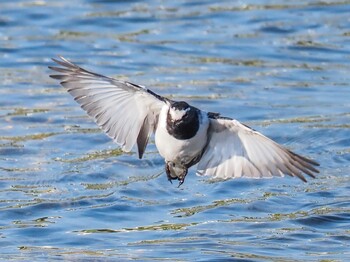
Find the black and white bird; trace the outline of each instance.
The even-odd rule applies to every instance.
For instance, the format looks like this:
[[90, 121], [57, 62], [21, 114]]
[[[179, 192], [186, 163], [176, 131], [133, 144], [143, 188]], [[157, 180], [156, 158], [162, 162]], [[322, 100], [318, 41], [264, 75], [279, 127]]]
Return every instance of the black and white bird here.
[[137, 144], [139, 158], [142, 158], [150, 136], [154, 133], [156, 146], [160, 154], [165, 160], [165, 170], [169, 181], [177, 179], [180, 186], [184, 181], [189, 168], [197, 164], [197, 174], [211, 176], [215, 178], [224, 179], [244, 177], [251, 178], [270, 178], [276, 176], [284, 177], [284, 175], [295, 176], [306, 182], [303, 173], [314, 178], [319, 171], [314, 167], [319, 165], [317, 162], [297, 154], [289, 150], [258, 132], [239, 122], [228, 117], [223, 117], [217, 113], [203, 111], [183, 101], [175, 101], [161, 96], [143, 86], [101, 75], [84, 69], [61, 57], [52, 60], [62, 67], [48, 67], [60, 74], [49, 75], [60, 82], [87, 113], [124, 151], [129, 151]]

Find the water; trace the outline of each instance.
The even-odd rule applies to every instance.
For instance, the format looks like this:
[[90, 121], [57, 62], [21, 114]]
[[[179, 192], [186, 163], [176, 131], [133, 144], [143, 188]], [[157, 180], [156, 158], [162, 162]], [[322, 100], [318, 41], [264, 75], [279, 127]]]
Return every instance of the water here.
[[[0, 3], [0, 233], [1, 257], [5, 259], [40, 261], [53, 260], [82, 260], [113, 261], [117, 260], [224, 261], [230, 260], [251, 261], [350, 261], [350, 140], [349, 136], [350, 110], [350, 17], [350, 1], [222, 1], [218, 4], [211, 1], [65, 1], [4, 1]], [[143, 160], [138, 160], [135, 152], [125, 154], [101, 132], [57, 82], [48, 77], [51, 56], [62, 55], [92, 70], [151, 87], [153, 91], [178, 99], [184, 99], [205, 110], [217, 112], [240, 120], [299, 153], [320, 161], [321, 174], [307, 183], [291, 178], [267, 180], [235, 180], [220, 182], [198, 177], [191, 170], [182, 188], [168, 182], [163, 172], [163, 160], [157, 153], [152, 139]]]

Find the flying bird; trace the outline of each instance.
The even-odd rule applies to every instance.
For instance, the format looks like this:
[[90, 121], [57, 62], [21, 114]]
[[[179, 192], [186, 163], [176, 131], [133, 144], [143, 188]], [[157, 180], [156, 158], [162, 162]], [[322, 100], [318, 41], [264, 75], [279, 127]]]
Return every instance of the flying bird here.
[[59, 74], [49, 76], [59, 80], [61, 85], [66, 89], [103, 131], [128, 153], [136, 143], [139, 157], [141, 160], [151, 135], [155, 133], [155, 144], [160, 154], [165, 160], [165, 170], [169, 181], [178, 180], [180, 185], [184, 183], [189, 168], [197, 164], [197, 174], [222, 179], [245, 177], [250, 178], [268, 178], [287, 175], [297, 177], [306, 182], [303, 173], [315, 179], [315, 173], [320, 173], [315, 167], [320, 165], [315, 161], [295, 153], [291, 151], [249, 127], [232, 118], [222, 116], [218, 113], [206, 112], [191, 105], [184, 101], [175, 101], [159, 95], [144, 86], [106, 76], [86, 70], [59, 55], [59, 59], [51, 59], [61, 67], [53, 66], [48, 67]]

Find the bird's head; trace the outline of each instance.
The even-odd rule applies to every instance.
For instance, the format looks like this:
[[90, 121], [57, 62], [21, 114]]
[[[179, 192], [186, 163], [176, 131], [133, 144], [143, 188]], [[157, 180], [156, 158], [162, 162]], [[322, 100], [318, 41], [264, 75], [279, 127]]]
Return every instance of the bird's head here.
[[175, 102], [171, 103], [169, 108], [168, 115], [168, 121], [174, 123], [178, 123], [190, 120], [191, 116], [192, 118], [195, 112], [194, 108], [189, 105], [188, 103], [181, 101], [179, 102]]
[[200, 111], [196, 108], [183, 101], [178, 102], [171, 102], [169, 108], [167, 115], [167, 128], [168, 132], [178, 139], [188, 139], [194, 136], [197, 132], [199, 128], [200, 122]]

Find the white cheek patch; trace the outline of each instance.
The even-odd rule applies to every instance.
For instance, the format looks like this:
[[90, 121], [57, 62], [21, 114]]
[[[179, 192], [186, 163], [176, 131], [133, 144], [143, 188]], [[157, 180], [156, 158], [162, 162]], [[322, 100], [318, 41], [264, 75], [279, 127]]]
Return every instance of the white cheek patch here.
[[179, 110], [170, 108], [170, 111], [169, 111], [171, 118], [172, 121], [176, 121], [182, 119], [185, 114], [191, 109], [189, 108], [188, 108], [184, 110]]

